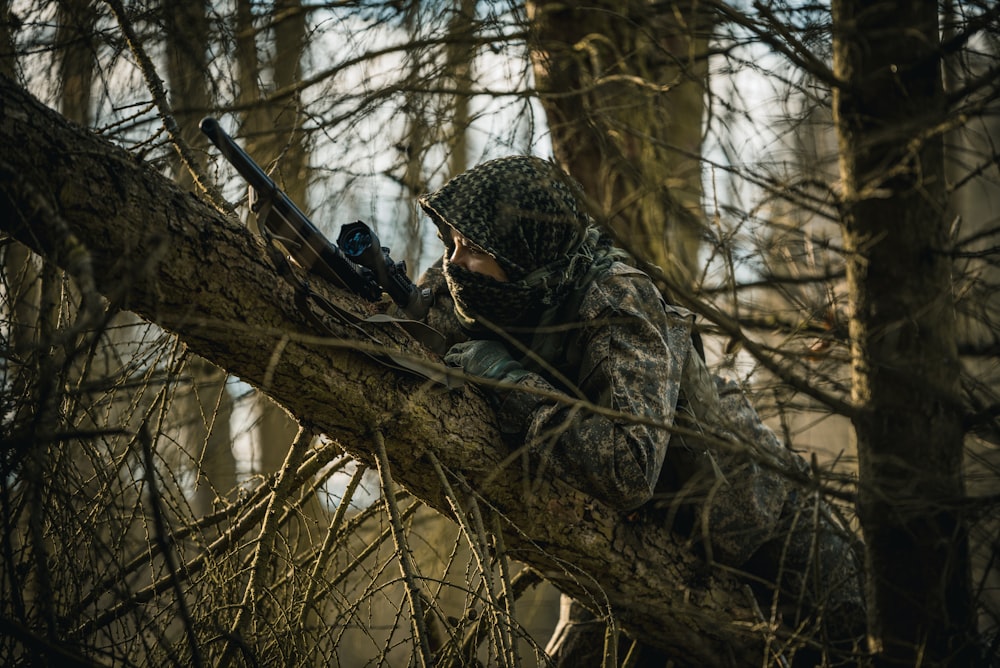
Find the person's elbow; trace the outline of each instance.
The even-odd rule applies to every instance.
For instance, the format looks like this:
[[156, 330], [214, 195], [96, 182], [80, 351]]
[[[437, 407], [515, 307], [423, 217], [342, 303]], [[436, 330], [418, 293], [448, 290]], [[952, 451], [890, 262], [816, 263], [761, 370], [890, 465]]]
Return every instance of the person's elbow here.
[[648, 502], [653, 497], [653, 490], [646, 486], [639, 487], [632, 486], [628, 487], [622, 487], [614, 491], [605, 501], [617, 511], [625, 512], [634, 510]]
[[600, 496], [600, 500], [617, 511], [624, 512], [632, 511], [648, 502], [653, 497], [653, 491], [647, 484], [638, 485], [630, 482], [620, 481], [614, 481], [615, 484], [609, 485]]
[[[667, 447], [667, 438], [658, 431], [632, 424], [621, 428], [611, 422], [593, 422], [600, 428], [590, 433], [578, 432], [574, 442], [576, 446], [568, 460], [565, 471], [568, 475], [566, 481], [617, 511], [631, 511], [648, 502], [652, 499]], [[605, 431], [609, 425], [615, 427]]]
[[645, 464], [632, 455], [625, 457], [612, 468], [612, 475], [608, 476], [604, 497], [604, 501], [618, 511], [631, 511], [650, 501], [653, 495], [659, 467], [652, 467], [651, 463]]

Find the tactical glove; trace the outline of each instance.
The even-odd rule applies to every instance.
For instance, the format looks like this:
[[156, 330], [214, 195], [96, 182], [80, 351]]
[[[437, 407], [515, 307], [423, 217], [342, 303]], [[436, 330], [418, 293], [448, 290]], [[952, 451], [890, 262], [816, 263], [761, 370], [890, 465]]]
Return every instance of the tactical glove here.
[[473, 340], [453, 345], [445, 356], [445, 362], [451, 366], [461, 367], [467, 374], [494, 381], [514, 383], [528, 373], [518, 361], [513, 358], [504, 344], [494, 340]]

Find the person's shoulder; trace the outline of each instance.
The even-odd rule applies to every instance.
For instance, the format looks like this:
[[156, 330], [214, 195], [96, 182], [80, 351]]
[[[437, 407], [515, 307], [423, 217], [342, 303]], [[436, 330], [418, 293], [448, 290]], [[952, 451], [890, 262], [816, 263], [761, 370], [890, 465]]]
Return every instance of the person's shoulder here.
[[598, 274], [589, 286], [592, 291], [604, 289], [608, 286], [616, 286], [642, 288], [648, 286], [655, 290], [655, 285], [647, 273], [636, 267], [621, 261], [615, 261]]
[[688, 318], [692, 315], [689, 311], [669, 303], [664, 298], [649, 275], [637, 267], [621, 262], [614, 262], [591, 282], [581, 303], [580, 312], [583, 317], [595, 317], [610, 310], [643, 314], [654, 313], [658, 315], [666, 313], [674, 317]]
[[658, 307], [665, 302], [648, 274], [637, 268], [622, 262], [614, 262], [594, 278], [588, 285], [580, 307], [581, 316], [588, 317], [596, 316], [610, 309], [619, 310], [637, 307], [647, 308]]

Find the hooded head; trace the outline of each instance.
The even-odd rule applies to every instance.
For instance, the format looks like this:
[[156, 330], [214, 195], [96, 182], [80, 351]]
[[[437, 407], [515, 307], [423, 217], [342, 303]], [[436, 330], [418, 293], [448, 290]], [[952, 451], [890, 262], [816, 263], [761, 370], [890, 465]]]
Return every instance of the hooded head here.
[[576, 184], [556, 166], [539, 158], [524, 156], [513, 156], [484, 163], [454, 178], [438, 191], [420, 198], [419, 203], [438, 226], [446, 225], [456, 230], [496, 259], [511, 281], [517, 281], [569, 251], [576, 245], [589, 220], [580, 208]]
[[599, 236], [582, 206], [579, 187], [554, 164], [535, 157], [515, 156], [486, 162], [452, 179], [436, 192], [420, 198], [418, 202], [439, 228], [446, 244], [450, 244], [452, 228], [495, 259], [509, 280], [503, 282], [447, 262], [446, 252], [445, 274], [460, 317], [467, 322], [484, 318], [497, 325], [528, 324], [544, 309], [557, 303], [577, 278], [590, 267]]

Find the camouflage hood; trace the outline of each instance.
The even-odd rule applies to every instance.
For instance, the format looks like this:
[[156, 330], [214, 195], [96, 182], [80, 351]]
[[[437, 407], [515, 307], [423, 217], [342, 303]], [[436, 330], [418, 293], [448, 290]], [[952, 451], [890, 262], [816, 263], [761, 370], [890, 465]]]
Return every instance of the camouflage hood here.
[[459, 316], [467, 325], [480, 319], [500, 325], [516, 323], [533, 324], [543, 310], [556, 304], [610, 247], [610, 240], [600, 233], [582, 207], [579, 186], [554, 164], [535, 157], [515, 156], [486, 162], [454, 178], [438, 191], [420, 198], [419, 204], [441, 230], [446, 244], [450, 244], [450, 226], [495, 259], [508, 276], [509, 282], [501, 282], [445, 262], [445, 274]]
[[539, 158], [515, 156], [486, 162], [454, 178], [438, 191], [420, 198], [418, 202], [439, 227], [444, 224], [457, 230], [496, 259], [512, 281], [517, 281], [574, 248], [590, 223], [589, 217], [580, 209], [577, 185], [556, 166]]

